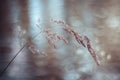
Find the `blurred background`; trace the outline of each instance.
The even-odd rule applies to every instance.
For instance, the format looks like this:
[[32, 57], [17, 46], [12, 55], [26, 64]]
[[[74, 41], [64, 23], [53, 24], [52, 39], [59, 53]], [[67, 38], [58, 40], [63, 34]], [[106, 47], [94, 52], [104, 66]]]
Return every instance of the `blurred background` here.
[[[26, 41], [31, 45], [37, 47], [37, 49], [41, 51], [45, 51], [46, 56], [39, 54], [33, 54], [26, 46], [22, 51], [9, 66], [4, 73], [0, 76], [0, 80], [97, 80], [120, 80], [120, 52], [120, 13], [119, 15], [120, 9], [120, 0], [1, 0], [0, 3], [0, 72], [2, 72], [6, 66], [21, 48], [21, 43], [22, 45]], [[64, 33], [61, 29], [61, 25], [57, 25], [51, 22], [50, 23], [50, 19], [60, 20], [64, 20], [67, 24], [74, 28], [76, 31], [82, 35], [87, 35], [90, 39], [93, 47], [98, 55], [101, 62], [101, 66], [96, 66], [96, 64], [91, 56], [88, 51], [81, 46], [77, 44], [73, 38], [67, 34]], [[55, 50], [50, 47], [47, 43], [42, 33], [37, 37], [34, 40], [32, 39], [38, 32], [46, 28], [50, 28], [52, 31], [62, 35], [70, 40], [70, 44], [58, 43], [59, 48]], [[23, 35], [21, 39], [18, 38], [18, 26], [20, 26], [23, 32]], [[76, 46], [75, 48], [72, 46]], [[39, 27], [36, 26], [39, 25]]]

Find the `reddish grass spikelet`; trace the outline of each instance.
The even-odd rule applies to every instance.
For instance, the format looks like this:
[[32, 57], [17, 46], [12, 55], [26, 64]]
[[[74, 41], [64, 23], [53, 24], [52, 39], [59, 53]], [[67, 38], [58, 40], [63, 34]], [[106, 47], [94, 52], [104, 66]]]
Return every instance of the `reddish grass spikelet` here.
[[67, 44], [68, 44], [68, 40], [66, 39], [62, 36], [60, 36], [56, 35], [58, 40], [62, 40]]
[[95, 61], [97, 65], [100, 65], [98, 58], [95, 51], [94, 50], [91, 45], [90, 40], [87, 36], [84, 36], [84, 37], [87, 42], [87, 48], [90, 53]]
[[57, 48], [55, 44], [56, 42], [60, 40], [65, 41], [63, 42], [67, 44], [68, 42], [68, 40], [64, 38], [64, 37], [57, 34], [58, 33], [53, 33], [51, 30], [47, 29], [44, 30], [46, 34], [46, 40], [47, 40], [49, 45], [56, 49]]
[[32, 45], [31, 45], [27, 48], [34, 54], [38, 53], [38, 50]]
[[47, 36], [46, 35], [46, 40], [47, 40], [49, 45], [53, 47], [55, 50], [57, 48], [55, 44], [56, 43], [52, 41], [54, 40], [52, 40]]
[[75, 32], [74, 34], [75, 38], [80, 45], [81, 43], [83, 47], [86, 47], [82, 38], [79, 34]]
[[[67, 32], [68, 34], [73, 35], [78, 43], [81, 44], [83, 47], [87, 48], [90, 54], [90, 53], [97, 65], [100, 65], [99, 60], [98, 60], [96, 53], [92, 47], [90, 42], [90, 39], [87, 36], [84, 36], [84, 39], [82, 38], [82, 36], [77, 32], [76, 31], [70, 27], [64, 21], [60, 21], [60, 20], [57, 21], [57, 20], [54, 20], [52, 19], [53, 22], [58, 24], [59, 23], [59, 24], [62, 24], [64, 27], [63, 28], [64, 31]], [[84, 42], [86, 42], [86, 44]], [[84, 40], [84, 39], [86, 39]]]
[[64, 24], [63, 30], [72, 35], [73, 35], [73, 31], [74, 32], [72, 28], [65, 25]]
[[[78, 33], [73, 29], [66, 24], [65, 25], [64, 21], [60, 21], [59, 19], [59, 21], [55, 20], [55, 22], [53, 19], [53, 22], [57, 23], [62, 24], [64, 25], [63, 30], [64, 30], [68, 33], [72, 35], [74, 35], [75, 38], [79, 44], [82, 44], [82, 46], [86, 47], [84, 43], [82, 38], [79, 33]], [[62, 23], [62, 22], [63, 22], [64, 23]]]

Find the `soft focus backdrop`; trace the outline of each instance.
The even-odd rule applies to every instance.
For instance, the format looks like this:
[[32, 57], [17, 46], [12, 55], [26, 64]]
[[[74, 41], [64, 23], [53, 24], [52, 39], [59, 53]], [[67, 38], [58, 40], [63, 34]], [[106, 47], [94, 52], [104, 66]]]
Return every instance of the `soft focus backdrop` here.
[[[1, 0], [0, 3], [0, 71], [1, 73], [6, 66], [15, 55], [21, 47], [21, 45], [25, 43], [24, 40], [26, 40], [32, 45], [36, 47], [40, 50], [45, 52], [47, 56], [45, 56], [38, 54], [34, 54], [29, 50], [25, 47], [23, 51], [17, 56], [4, 73], [0, 76], [0, 80], [120, 80], [120, 41], [120, 13], [119, 15], [120, 9], [120, 0]], [[51, 22], [50, 23], [50, 19], [63, 20], [69, 25], [82, 35], [87, 35], [91, 40], [92, 45], [98, 55], [101, 62], [101, 66], [96, 66], [96, 64], [91, 56], [87, 50], [77, 44], [73, 38], [64, 33], [61, 29], [61, 25], [57, 25]], [[50, 28], [53, 31], [65, 36], [65, 37], [71, 41], [71, 43], [67, 45], [63, 43], [59, 44], [59, 48], [55, 50], [50, 48], [47, 43], [43, 35], [41, 34], [33, 40], [32, 39], [38, 32], [46, 28]], [[23, 38], [19, 39], [18, 36], [18, 26], [20, 26], [25, 34]], [[72, 46], [76, 46], [75, 48]], [[39, 27], [36, 26], [39, 25]]]

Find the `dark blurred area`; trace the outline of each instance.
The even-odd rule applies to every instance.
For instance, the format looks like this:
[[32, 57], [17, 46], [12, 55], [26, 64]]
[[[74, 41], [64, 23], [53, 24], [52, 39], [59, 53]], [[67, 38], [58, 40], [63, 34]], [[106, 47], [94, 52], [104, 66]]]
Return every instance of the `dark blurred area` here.
[[10, 16], [7, 14], [11, 11], [10, 10], [8, 6], [8, 1], [1, 1], [0, 4], [0, 20], [1, 18], [0, 23], [0, 71], [2, 71], [5, 66], [6, 66], [9, 61], [9, 56], [7, 56], [11, 53], [12, 49], [10, 45], [12, 44], [12, 40], [11, 40], [13, 35], [13, 31], [12, 26], [13, 24], [10, 20]]
[[[0, 0], [0, 80], [120, 80], [120, 41], [120, 13], [119, 15], [120, 9], [120, 1], [118, 0], [89, 0], [91, 1], [85, 0]], [[84, 48], [79, 48], [77, 49], [73, 52], [72, 48], [68, 49], [63, 45], [62, 49], [58, 50], [62, 54], [52, 54], [55, 53], [55, 52], [46, 47], [47, 45], [42, 38], [43, 37], [38, 38], [32, 42], [35, 45], [46, 49], [47, 53], [49, 53], [47, 57], [45, 59], [41, 60], [38, 55], [34, 55], [26, 48], [21, 52], [9, 66], [5, 71], [3, 71], [8, 64], [20, 49], [19, 43], [17, 38], [17, 34], [18, 34], [16, 30], [18, 25], [22, 26], [22, 28], [29, 32], [29, 36], [32, 37], [31, 36], [35, 35], [35, 33], [39, 32], [39, 29], [35, 26], [39, 19], [42, 24], [45, 24], [42, 28], [45, 26], [50, 27], [48, 26], [53, 26], [48, 20], [52, 18], [63, 20], [64, 20], [71, 26], [80, 33], [88, 35], [90, 38], [98, 55], [99, 55], [101, 60], [102, 66], [96, 68], [96, 67], [89, 55], [83, 54], [88, 52], [82, 50], [80, 50]], [[59, 28], [54, 27], [52, 28], [55, 32], [57, 29], [59, 33], [60, 32]], [[71, 41], [72, 41], [72, 38], [68, 37]], [[30, 37], [26, 37], [27, 39]], [[77, 69], [76, 67], [77, 64]], [[110, 77], [113, 76], [112, 78]]]
[[[1, 0], [0, 3], [0, 80], [34, 80], [34, 74], [32, 74], [33, 70], [31, 64], [32, 66], [32, 62], [29, 55], [28, 58], [28, 59], [22, 61], [18, 61], [17, 64], [14, 60], [4, 72], [4, 70], [10, 61], [15, 55], [20, 48], [19, 48], [14, 45], [13, 47], [15, 35], [14, 31], [17, 26], [17, 24], [21, 24], [20, 23], [26, 26], [28, 23], [27, 16], [25, 18], [25, 15], [27, 15], [26, 6], [27, 6], [27, 0], [23, 1], [19, 0], [12, 0], [14, 1], [6, 0]], [[18, 5], [20, 5], [21, 11], [21, 16], [17, 17], [15, 16], [18, 15], [17, 10], [19, 10], [18, 7]], [[14, 49], [17, 49], [15, 53], [14, 50]], [[17, 60], [18, 57], [17, 56], [15, 60]], [[12, 74], [10, 70], [12, 70], [12, 72], [13, 72]], [[25, 54], [22, 55], [26, 56]], [[13, 70], [11, 69], [15, 69]]]

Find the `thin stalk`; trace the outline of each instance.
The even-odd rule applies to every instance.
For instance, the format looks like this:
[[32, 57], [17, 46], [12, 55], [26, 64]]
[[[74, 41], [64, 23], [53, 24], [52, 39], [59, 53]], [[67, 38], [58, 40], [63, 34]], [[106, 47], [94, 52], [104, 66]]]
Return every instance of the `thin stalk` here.
[[7, 69], [9, 66], [15, 59], [24, 48], [26, 45], [24, 45], [16, 54], [10, 61], [2, 71], [1, 70], [0, 77], [1, 77]]
[[[22, 51], [25, 47], [27, 44], [27, 43], [23, 45], [23, 46], [15, 55], [6, 66], [1, 72], [0, 75], [1, 78], [2, 76], [6, 70], [7, 70], [10, 65], [15, 59]], [[32, 40], [38, 36], [41, 32], [41, 30], [39, 33], [32, 38]]]

